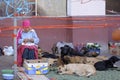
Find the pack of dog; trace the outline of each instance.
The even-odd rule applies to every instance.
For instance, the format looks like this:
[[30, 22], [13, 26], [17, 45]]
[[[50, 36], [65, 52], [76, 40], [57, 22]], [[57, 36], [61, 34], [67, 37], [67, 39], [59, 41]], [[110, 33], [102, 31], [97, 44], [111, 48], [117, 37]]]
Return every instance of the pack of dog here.
[[79, 50], [81, 51], [75, 50], [77, 49], [72, 48], [68, 45], [65, 45], [59, 49], [61, 49], [61, 58], [62, 58], [67, 55], [70, 56], [77, 56], [90, 57], [96, 57], [100, 54], [97, 54], [94, 50], [93, 52], [88, 50], [86, 47], [83, 47]]

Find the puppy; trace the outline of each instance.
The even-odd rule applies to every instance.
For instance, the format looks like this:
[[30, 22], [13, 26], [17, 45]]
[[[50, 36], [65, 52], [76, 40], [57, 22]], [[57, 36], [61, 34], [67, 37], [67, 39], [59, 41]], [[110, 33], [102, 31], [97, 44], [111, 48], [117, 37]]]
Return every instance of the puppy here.
[[88, 77], [96, 74], [96, 70], [94, 66], [89, 64], [66, 64], [68, 65], [60, 66], [59, 65], [58, 69], [57, 73], [60, 74], [75, 74], [79, 76], [84, 76]]
[[115, 62], [119, 61], [120, 59], [118, 57], [114, 56], [111, 57], [107, 60], [100, 61], [95, 63], [94, 66], [96, 69], [97, 70], [101, 71], [106, 70], [110, 68], [116, 68], [114, 66]]

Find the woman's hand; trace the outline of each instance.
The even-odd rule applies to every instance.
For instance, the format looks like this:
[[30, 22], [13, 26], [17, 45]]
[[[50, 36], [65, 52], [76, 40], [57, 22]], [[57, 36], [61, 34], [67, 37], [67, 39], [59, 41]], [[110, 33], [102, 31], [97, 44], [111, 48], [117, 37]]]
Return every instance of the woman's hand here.
[[29, 42], [29, 39], [24, 39], [23, 43], [24, 42], [25, 43]]
[[34, 39], [30, 38], [32, 39], [24, 39], [23, 43], [24, 42], [25, 43], [29, 42], [34, 43]]
[[32, 38], [28, 40], [30, 41], [28, 42], [30, 42], [34, 43], [34, 39]]

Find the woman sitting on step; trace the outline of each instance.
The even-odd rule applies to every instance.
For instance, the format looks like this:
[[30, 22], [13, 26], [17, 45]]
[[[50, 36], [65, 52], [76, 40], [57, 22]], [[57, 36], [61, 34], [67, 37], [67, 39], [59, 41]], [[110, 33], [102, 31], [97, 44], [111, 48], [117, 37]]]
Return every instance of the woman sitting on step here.
[[18, 48], [17, 53], [17, 64], [18, 66], [22, 66], [23, 64], [23, 60], [26, 59], [37, 59], [38, 57], [38, 47], [39, 39], [35, 31], [35, 30], [30, 27], [30, 21], [28, 20], [24, 20], [23, 22], [23, 26], [18, 30], [17, 39]]

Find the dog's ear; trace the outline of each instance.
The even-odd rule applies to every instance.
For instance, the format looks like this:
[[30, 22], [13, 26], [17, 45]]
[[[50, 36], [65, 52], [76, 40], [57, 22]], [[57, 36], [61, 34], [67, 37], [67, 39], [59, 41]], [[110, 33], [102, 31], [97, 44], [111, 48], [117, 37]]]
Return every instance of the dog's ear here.
[[117, 56], [113, 56], [108, 59], [115, 63], [116, 62], [120, 60], [120, 58], [116, 57]]

